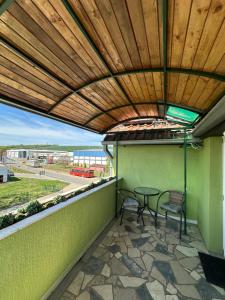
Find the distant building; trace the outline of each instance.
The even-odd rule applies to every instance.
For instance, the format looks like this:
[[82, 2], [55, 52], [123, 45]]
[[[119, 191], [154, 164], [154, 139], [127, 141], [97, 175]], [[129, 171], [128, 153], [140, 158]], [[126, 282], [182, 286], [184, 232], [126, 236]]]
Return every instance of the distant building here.
[[102, 150], [78, 150], [73, 152], [73, 161], [74, 163], [83, 164], [87, 164], [88, 166], [93, 165], [106, 165], [107, 161], [107, 158], [105, 152]]
[[53, 162], [64, 159], [70, 161], [68, 162], [72, 162], [73, 154], [72, 152], [62, 151], [52, 150], [48, 150], [28, 149], [10, 149], [9, 151], [8, 149], [6, 154], [8, 159], [19, 160], [36, 160], [41, 159], [46, 161], [47, 162], [49, 160]]
[[7, 182], [8, 174], [8, 170], [6, 166], [2, 164], [0, 164], [0, 183], [2, 183]]

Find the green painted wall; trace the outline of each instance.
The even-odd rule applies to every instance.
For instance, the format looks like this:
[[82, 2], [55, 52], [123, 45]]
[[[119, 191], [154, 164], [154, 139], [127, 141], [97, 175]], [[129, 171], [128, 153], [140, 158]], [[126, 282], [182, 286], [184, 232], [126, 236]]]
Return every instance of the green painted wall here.
[[[204, 140], [204, 146], [199, 150], [195, 150], [191, 148], [187, 148], [187, 217], [198, 221], [200, 230], [209, 250], [218, 253], [222, 253], [222, 137], [212, 137]], [[138, 186], [148, 186], [155, 187], [161, 190], [174, 189], [183, 190], [184, 186], [184, 150], [180, 146], [174, 145], [129, 145], [125, 146], [119, 146], [119, 177], [123, 177], [122, 186], [132, 190]], [[156, 199], [152, 199], [151, 207], [156, 208]]]
[[222, 254], [223, 248], [223, 242], [222, 238], [223, 230], [222, 226], [223, 222], [222, 219], [223, 217], [222, 196], [222, 138], [221, 137], [212, 137], [204, 140], [204, 146], [201, 152], [202, 154], [201, 159], [202, 173], [201, 180], [202, 192], [202, 196], [198, 204], [198, 218], [199, 228], [206, 243], [208, 249], [212, 252], [218, 253]]
[[0, 285], [0, 299], [9, 300], [39, 300], [48, 290], [65, 270], [68, 267], [72, 264], [76, 257], [80, 256], [90, 242], [114, 216], [115, 208], [115, 183], [113, 183], [86, 197], [25, 228], [0, 241], [0, 272], [1, 276]]
[[[123, 186], [132, 190], [138, 186], [148, 186], [157, 188], [162, 191], [170, 189], [180, 190], [183, 191], [184, 187], [184, 149], [177, 145], [131, 145], [127, 146], [119, 146], [119, 177], [123, 177]], [[187, 171], [188, 175], [188, 199], [187, 204], [188, 218], [197, 219], [197, 205], [200, 193], [200, 187], [197, 183], [196, 184], [199, 172], [196, 162], [198, 161], [199, 151], [191, 149], [188, 149], [188, 167]], [[152, 200], [152, 207], [156, 207], [156, 198]]]

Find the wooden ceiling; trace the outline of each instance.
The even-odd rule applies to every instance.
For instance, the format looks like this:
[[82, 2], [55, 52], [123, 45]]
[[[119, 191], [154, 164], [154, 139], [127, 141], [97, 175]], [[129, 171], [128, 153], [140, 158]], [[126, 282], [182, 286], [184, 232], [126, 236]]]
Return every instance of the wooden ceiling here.
[[0, 101], [78, 126], [101, 133], [126, 120], [149, 117], [164, 117], [168, 104], [186, 108], [205, 114], [225, 93], [225, 0], [66, 0], [0, 0]]

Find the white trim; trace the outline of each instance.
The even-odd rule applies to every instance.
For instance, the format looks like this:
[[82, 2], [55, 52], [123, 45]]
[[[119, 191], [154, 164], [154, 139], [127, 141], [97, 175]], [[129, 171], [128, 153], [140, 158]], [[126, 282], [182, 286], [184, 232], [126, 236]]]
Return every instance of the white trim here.
[[96, 192], [116, 182], [116, 178], [108, 182], [103, 184], [83, 193], [72, 198], [64, 202], [58, 204], [45, 210], [27, 218], [1, 230], [0, 231], [0, 240], [1, 240], [37, 222], [45, 218], [74, 203], [79, 201]]
[[89, 242], [85, 248], [81, 253], [80, 255], [76, 257], [74, 261], [66, 268], [48, 290], [41, 298], [41, 300], [43, 300], [48, 299], [48, 298], [51, 294], [65, 277], [72, 269], [75, 265], [81, 258], [85, 253], [91, 246], [92, 244], [105, 229], [110, 223], [113, 220], [114, 216], [113, 217], [113, 218], [108, 221], [104, 226]]

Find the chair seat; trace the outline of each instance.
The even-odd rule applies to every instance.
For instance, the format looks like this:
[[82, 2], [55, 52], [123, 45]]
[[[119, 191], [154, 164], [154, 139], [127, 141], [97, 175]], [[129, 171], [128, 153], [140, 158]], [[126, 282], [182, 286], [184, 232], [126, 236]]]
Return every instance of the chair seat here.
[[179, 213], [181, 211], [181, 207], [180, 205], [169, 202], [167, 202], [165, 203], [160, 205], [160, 208], [171, 212], [174, 213]]
[[125, 208], [130, 207], [136, 207], [136, 209], [139, 205], [138, 201], [132, 198], [126, 198], [126, 199], [123, 204], [124, 209]]

